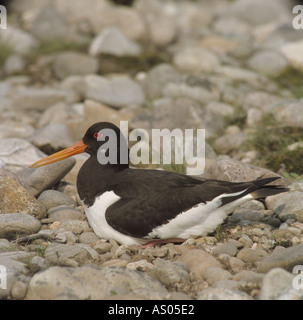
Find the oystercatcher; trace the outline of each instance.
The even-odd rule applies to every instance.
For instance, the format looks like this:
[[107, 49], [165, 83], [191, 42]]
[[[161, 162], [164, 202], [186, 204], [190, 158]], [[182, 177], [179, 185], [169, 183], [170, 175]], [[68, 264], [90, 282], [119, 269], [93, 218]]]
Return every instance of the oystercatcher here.
[[[118, 127], [111, 123], [105, 122], [99, 122], [89, 128], [80, 142], [64, 150], [49, 156], [34, 163], [31, 167], [40, 167], [58, 161], [76, 154], [85, 152], [91, 155], [79, 171], [77, 178], [77, 189], [90, 225], [99, 237], [107, 239], [113, 238], [118, 242], [125, 245], [146, 243], [152, 245], [173, 242], [182, 242], [191, 236], [202, 236], [211, 233], [237, 206], [251, 199], [261, 198], [287, 191], [289, 189], [278, 186], [266, 185], [279, 177], [271, 177], [248, 182], [235, 183], [191, 176], [166, 171], [130, 168], [128, 161], [129, 152], [126, 141]], [[117, 135], [114, 163], [100, 164], [99, 153], [110, 152], [105, 147], [108, 140], [102, 138], [109, 129]], [[127, 161], [121, 161], [122, 157], [121, 150], [126, 150]]]

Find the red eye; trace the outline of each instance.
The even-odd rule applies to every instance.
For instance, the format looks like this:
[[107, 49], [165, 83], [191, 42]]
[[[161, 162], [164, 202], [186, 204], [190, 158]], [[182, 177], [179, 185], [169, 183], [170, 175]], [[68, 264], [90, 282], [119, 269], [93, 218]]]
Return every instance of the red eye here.
[[100, 139], [102, 137], [102, 133], [98, 132], [95, 132], [93, 135], [94, 138], [96, 139]]

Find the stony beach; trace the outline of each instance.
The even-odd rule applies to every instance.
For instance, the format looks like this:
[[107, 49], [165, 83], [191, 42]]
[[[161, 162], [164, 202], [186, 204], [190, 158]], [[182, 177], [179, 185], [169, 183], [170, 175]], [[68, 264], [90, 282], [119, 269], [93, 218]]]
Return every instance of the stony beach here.
[[[292, 23], [295, 16], [292, 12], [295, 2], [279, 0], [195, 0], [146, 0], [124, 1], [124, 5], [107, 0], [39, 0], [12, 0], [7, 7], [7, 29], [0, 29], [0, 265], [6, 268], [6, 288], [0, 287], [0, 299], [9, 300], [101, 299], [106, 300], [298, 300], [303, 298], [303, 67], [303, 30], [294, 28]], [[120, 121], [128, 121], [129, 129], [142, 128], [150, 132], [154, 128], [206, 129], [206, 166], [202, 177], [236, 182], [253, 180], [262, 177], [281, 177], [273, 183], [289, 187], [289, 191], [260, 201], [252, 200], [237, 208], [211, 235], [190, 238], [181, 244], [170, 244], [142, 249], [139, 245], [124, 246], [113, 240], [101, 239], [92, 231], [77, 193], [76, 176], [87, 156], [81, 155], [35, 169], [28, 168], [32, 163], [79, 141], [89, 126], [97, 121], [108, 121], [119, 125]], [[163, 169], [192, 173], [192, 167], [167, 167]]]

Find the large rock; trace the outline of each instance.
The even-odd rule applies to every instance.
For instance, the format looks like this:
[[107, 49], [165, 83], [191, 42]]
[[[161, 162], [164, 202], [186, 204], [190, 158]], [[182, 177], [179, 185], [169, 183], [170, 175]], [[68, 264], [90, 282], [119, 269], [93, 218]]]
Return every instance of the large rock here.
[[65, 123], [53, 123], [36, 130], [28, 139], [34, 145], [41, 149], [45, 147], [53, 148], [54, 150], [67, 148], [72, 145], [76, 142], [71, 132]]
[[41, 229], [41, 224], [39, 220], [28, 214], [24, 213], [7, 213], [3, 214], [0, 214], [0, 238], [13, 239], [20, 236], [29, 235], [37, 232]]
[[21, 185], [16, 177], [11, 173], [4, 169], [0, 169], [0, 213], [23, 213], [31, 215], [39, 219], [46, 216], [46, 212], [45, 208], [41, 205], [29, 191]]
[[166, 289], [158, 282], [146, 274], [121, 267], [105, 267], [101, 269], [90, 266], [77, 267], [79, 268], [61, 267], [51, 267], [46, 270], [34, 275], [31, 279], [26, 297], [27, 300], [43, 300], [66, 299], [89, 299], [93, 300], [116, 299], [123, 297], [130, 299], [134, 297], [139, 297], [142, 299], [163, 299], [167, 294]]
[[[276, 210], [280, 207], [282, 209], [279, 214], [279, 218], [283, 220], [283, 216], [288, 217], [286, 216], [294, 215], [299, 222], [303, 222], [303, 192], [299, 191], [293, 191], [269, 197], [266, 198], [266, 204], [268, 208], [272, 210]], [[283, 210], [282, 208], [284, 205]]]
[[275, 250], [268, 256], [259, 262], [257, 268], [258, 272], [265, 273], [274, 268], [282, 268], [287, 270], [291, 272], [294, 266], [303, 264], [303, 244], [299, 244], [288, 248], [278, 248]]
[[46, 155], [26, 140], [18, 138], [8, 138], [0, 140], [0, 157], [5, 163], [9, 167], [13, 169], [18, 169], [30, 166], [31, 164], [45, 156]]
[[36, 48], [38, 44], [38, 41], [30, 34], [20, 29], [14, 27], [10, 25], [9, 28], [5, 29], [5, 32], [1, 32], [0, 35], [0, 43], [7, 46], [11, 48], [17, 53], [22, 55], [23, 54], [28, 54], [33, 51], [32, 50]]
[[140, 86], [133, 80], [126, 76], [116, 76], [110, 79], [96, 75], [90, 75], [85, 77], [86, 89], [85, 95], [88, 99], [92, 99], [108, 105], [114, 107], [119, 108], [134, 104], [141, 105], [144, 103], [145, 99], [144, 94]]
[[285, 180], [275, 173], [267, 169], [258, 167], [232, 159], [219, 159], [214, 161], [209, 168], [203, 175], [204, 178], [222, 180], [234, 182], [238, 182], [249, 181], [255, 180], [259, 178], [280, 177], [282, 179], [278, 179], [271, 184], [280, 185], [286, 185]]
[[76, 161], [72, 158], [68, 158], [58, 162], [45, 166], [37, 168], [25, 168], [18, 172], [18, 177], [24, 186], [29, 190], [32, 195], [37, 196], [43, 191], [50, 188], [60, 181], [73, 167]]

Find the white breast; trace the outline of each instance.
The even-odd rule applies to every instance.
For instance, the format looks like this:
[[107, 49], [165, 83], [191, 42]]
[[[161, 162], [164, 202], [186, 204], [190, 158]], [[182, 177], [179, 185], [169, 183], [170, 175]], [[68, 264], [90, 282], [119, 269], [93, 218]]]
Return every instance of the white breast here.
[[94, 204], [89, 207], [82, 201], [82, 204], [86, 213], [90, 225], [94, 231], [100, 238], [109, 239], [114, 239], [120, 243], [127, 245], [134, 244], [140, 244], [145, 242], [143, 240], [134, 238], [123, 234], [117, 231], [110, 226], [107, 222], [105, 217], [105, 213], [108, 207], [110, 206], [120, 199], [120, 197], [116, 195], [113, 191], [108, 191], [97, 197]]

